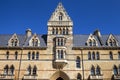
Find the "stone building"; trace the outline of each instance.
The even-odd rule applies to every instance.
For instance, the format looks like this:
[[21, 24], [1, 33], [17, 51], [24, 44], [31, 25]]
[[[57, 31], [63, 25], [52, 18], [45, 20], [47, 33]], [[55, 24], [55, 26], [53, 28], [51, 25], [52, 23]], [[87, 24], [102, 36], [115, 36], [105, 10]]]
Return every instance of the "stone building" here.
[[73, 23], [71, 19], [68, 15], [66, 11], [61, 3], [59, 3], [57, 7], [53, 13], [52, 14], [47, 24], [48, 28], [48, 32], [46, 35], [34, 34], [32, 33], [31, 29], [27, 29], [25, 34], [17, 34], [9, 35], [5, 34], [5, 35], [1, 34], [0, 37], [0, 80], [120, 80], [120, 35], [115, 35], [111, 34], [101, 35], [100, 31], [98, 30], [94, 31], [93, 34], [83, 35], [82, 34], [78, 35], [74, 35], [73, 32]]

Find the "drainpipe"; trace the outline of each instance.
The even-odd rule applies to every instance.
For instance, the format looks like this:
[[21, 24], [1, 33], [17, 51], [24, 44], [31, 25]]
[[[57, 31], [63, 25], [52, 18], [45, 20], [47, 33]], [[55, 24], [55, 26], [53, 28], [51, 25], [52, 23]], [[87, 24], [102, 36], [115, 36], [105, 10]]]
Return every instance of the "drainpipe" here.
[[19, 79], [20, 75], [20, 71], [22, 58], [23, 48], [21, 48], [21, 52], [19, 65], [18, 74], [18, 80], [20, 80], [20, 77]]
[[83, 56], [83, 48], [81, 48], [81, 52], [82, 62], [82, 70], [83, 80], [84, 80], [84, 67]]

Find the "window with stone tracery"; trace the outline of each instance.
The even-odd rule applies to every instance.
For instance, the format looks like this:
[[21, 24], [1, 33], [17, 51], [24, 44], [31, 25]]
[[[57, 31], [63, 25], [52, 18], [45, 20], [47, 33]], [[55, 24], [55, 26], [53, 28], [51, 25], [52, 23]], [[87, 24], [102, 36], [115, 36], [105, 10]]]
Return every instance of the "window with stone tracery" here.
[[33, 75], [37, 75], [37, 67], [35, 65], [33, 68], [33, 72], [32, 73]]
[[95, 67], [93, 65], [91, 68], [91, 75], [95, 75]]
[[29, 65], [27, 69], [27, 74], [30, 75], [31, 75], [31, 71], [32, 69], [30, 65]]
[[65, 46], [66, 40], [65, 38], [61, 37], [59, 38], [55, 38], [54, 40], [55, 46]]
[[13, 46], [11, 47], [18, 46], [19, 46], [19, 41], [15, 33], [10, 40], [8, 42], [8, 46]]
[[10, 70], [10, 74], [13, 75], [14, 73], [14, 67], [15, 66], [11, 65]]
[[4, 74], [7, 75], [8, 75], [9, 66], [7, 64], [4, 68]]
[[96, 75], [100, 75], [101, 74], [101, 70], [99, 66], [97, 66], [96, 71]]
[[56, 59], [60, 59], [58, 60], [62, 59], [65, 59], [65, 54], [66, 54], [65, 50], [59, 49], [57, 50], [56, 51]]
[[61, 13], [60, 12], [58, 18], [59, 16], [59, 21], [62, 21], [63, 19], [63, 14]]
[[110, 35], [106, 43], [108, 46], [114, 47], [118, 45], [117, 40], [111, 35]]
[[53, 27], [51, 33], [51, 34], [55, 35], [59, 34], [62, 35], [68, 35], [69, 33], [69, 28], [65, 27], [60, 27], [62, 28], [57, 27]]
[[38, 47], [38, 39], [32, 39], [32, 46]]
[[31, 38], [29, 42], [29, 46], [35, 47], [39, 47], [40, 45], [40, 41], [36, 34], [34, 34], [32, 38]]

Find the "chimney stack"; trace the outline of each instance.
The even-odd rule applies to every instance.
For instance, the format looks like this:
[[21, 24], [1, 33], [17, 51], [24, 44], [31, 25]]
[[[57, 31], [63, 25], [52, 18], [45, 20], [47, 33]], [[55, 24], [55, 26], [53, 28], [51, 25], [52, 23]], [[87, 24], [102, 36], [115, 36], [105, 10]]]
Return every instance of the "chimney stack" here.
[[30, 38], [28, 37], [32, 36], [32, 33], [31, 29], [27, 29], [26, 32], [26, 38]]

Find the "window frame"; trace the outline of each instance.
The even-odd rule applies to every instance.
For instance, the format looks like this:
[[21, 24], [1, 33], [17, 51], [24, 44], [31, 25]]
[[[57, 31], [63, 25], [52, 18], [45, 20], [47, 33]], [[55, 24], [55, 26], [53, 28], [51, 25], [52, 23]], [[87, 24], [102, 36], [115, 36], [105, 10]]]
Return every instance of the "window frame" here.
[[79, 55], [78, 57], [77, 55], [76, 62], [76, 68], [81, 68], [80, 59]]

